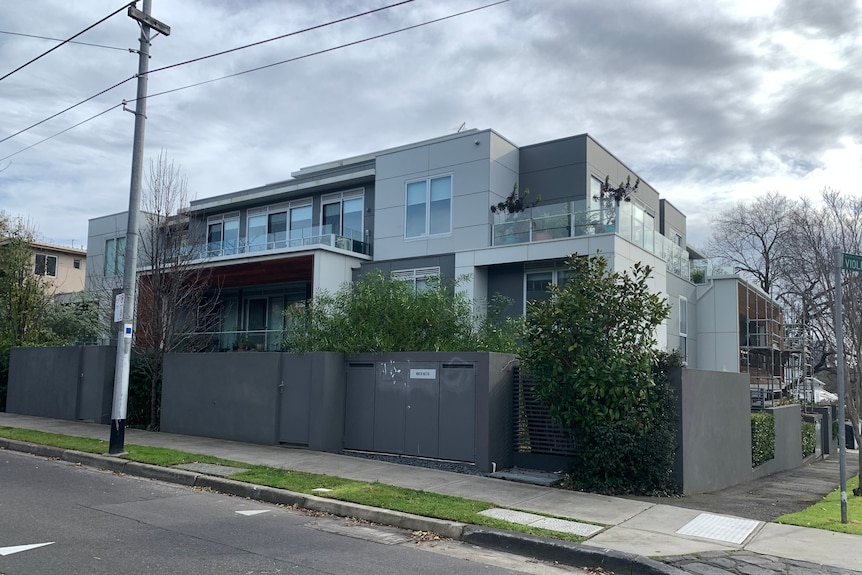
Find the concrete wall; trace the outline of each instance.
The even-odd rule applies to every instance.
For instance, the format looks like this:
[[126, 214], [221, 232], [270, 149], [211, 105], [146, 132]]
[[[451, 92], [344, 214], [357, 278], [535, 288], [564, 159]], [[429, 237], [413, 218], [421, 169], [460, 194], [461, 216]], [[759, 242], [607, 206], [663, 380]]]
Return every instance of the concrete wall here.
[[100, 346], [71, 347], [46, 347], [12, 348], [10, 355], [10, 368], [6, 410], [11, 413], [70, 420], [81, 420], [105, 423], [110, 421], [113, 392], [113, 377], [116, 348]]
[[767, 408], [766, 412], [772, 414], [775, 419], [775, 445], [774, 458], [755, 468], [752, 473], [752, 479], [770, 475], [777, 472], [798, 467], [802, 462], [801, 417], [800, 404], [793, 404], [779, 407]]
[[750, 405], [748, 377], [740, 374], [681, 369], [671, 373], [680, 417], [674, 475], [685, 494], [713, 491], [751, 480], [751, 452]]

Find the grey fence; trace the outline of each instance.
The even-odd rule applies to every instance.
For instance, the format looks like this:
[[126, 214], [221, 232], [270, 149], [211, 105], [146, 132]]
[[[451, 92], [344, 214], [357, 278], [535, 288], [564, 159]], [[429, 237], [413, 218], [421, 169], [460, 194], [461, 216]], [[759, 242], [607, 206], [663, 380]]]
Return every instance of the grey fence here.
[[44, 347], [12, 348], [10, 354], [9, 382], [7, 396], [6, 410], [11, 413], [70, 420], [81, 420], [102, 423], [110, 423], [116, 348], [111, 346], [86, 346], [82, 347]]

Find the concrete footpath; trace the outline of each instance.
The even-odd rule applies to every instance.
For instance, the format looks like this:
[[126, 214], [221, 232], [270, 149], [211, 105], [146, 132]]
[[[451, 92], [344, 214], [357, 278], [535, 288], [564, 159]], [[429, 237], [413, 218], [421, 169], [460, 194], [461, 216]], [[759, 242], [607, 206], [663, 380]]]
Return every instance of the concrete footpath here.
[[[16, 442], [0, 439], [0, 447], [23, 450], [126, 473], [220, 490], [232, 494], [311, 508], [416, 530], [432, 531], [477, 545], [488, 546], [581, 567], [601, 567], [613, 573], [728, 575], [733, 574], [757, 575], [817, 573], [862, 575], [862, 536], [770, 523], [746, 516], [743, 508], [734, 516], [646, 500], [611, 497], [512, 482], [483, 476], [467, 475], [329, 453], [127, 429], [125, 443], [161, 447], [223, 458], [252, 465], [260, 465], [381, 483], [490, 502], [519, 522], [530, 522], [511, 510], [571, 519], [557, 530], [582, 527], [592, 532], [597, 524], [603, 529], [579, 545], [515, 533], [418, 517], [230, 481], [204, 469], [160, 469], [111, 457], [87, 455], [56, 449], [29, 448]], [[104, 425], [0, 413], [0, 425], [107, 440], [110, 430]]]

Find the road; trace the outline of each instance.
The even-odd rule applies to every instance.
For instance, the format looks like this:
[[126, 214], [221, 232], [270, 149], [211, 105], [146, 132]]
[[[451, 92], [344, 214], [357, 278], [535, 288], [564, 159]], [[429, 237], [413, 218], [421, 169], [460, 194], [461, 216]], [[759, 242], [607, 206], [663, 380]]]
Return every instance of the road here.
[[488, 551], [453, 541], [439, 540], [388, 527], [265, 504], [258, 502], [129, 476], [125, 476], [0, 449], [0, 575], [43, 574], [180, 574], [184, 573], [334, 575], [541, 573], [554, 575], [581, 573], [585, 571], [540, 563], [517, 556]]

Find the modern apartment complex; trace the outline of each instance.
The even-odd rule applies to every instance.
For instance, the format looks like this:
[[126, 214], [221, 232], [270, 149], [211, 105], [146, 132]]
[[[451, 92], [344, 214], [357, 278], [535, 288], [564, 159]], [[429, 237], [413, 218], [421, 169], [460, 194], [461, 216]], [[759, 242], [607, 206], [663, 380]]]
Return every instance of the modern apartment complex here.
[[[492, 130], [471, 130], [300, 169], [287, 180], [194, 201], [188, 213], [189, 242], [197, 246], [196, 263], [211, 267], [211, 281], [219, 299], [219, 329], [212, 333], [213, 350], [230, 351], [242, 340], [263, 351], [279, 348], [285, 308], [308, 300], [321, 290], [332, 291], [370, 271], [379, 270], [420, 286], [430, 277], [468, 278], [458, 286], [480, 305], [498, 293], [513, 300], [509, 314], [523, 314], [527, 300], [547, 297], [547, 285], [566, 281], [565, 258], [571, 254], [603, 254], [614, 270], [628, 269], [637, 261], [652, 267], [651, 290], [667, 298], [673, 311], [656, 333], [661, 348], [682, 350], [691, 367], [700, 367], [700, 355], [711, 369], [719, 369], [715, 355], [697, 342], [716, 339], [698, 326], [699, 288], [690, 279], [689, 250], [686, 244], [686, 217], [642, 179], [631, 201], [613, 205], [598, 200], [600, 187], [607, 177], [613, 185], [639, 176], [587, 134], [519, 147]], [[125, 213], [90, 220], [88, 288], [122, 276]], [[516, 185], [520, 191], [530, 190], [528, 209], [513, 213], [492, 213], [490, 207], [506, 199]], [[739, 333], [714, 336], [729, 338], [739, 358]], [[739, 372], [739, 362], [725, 368]]]

